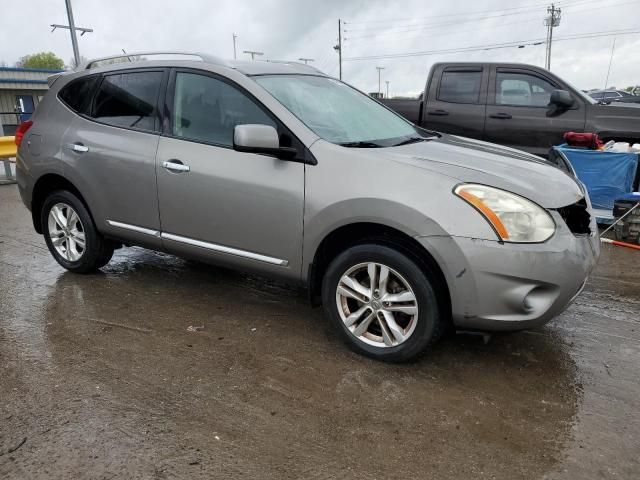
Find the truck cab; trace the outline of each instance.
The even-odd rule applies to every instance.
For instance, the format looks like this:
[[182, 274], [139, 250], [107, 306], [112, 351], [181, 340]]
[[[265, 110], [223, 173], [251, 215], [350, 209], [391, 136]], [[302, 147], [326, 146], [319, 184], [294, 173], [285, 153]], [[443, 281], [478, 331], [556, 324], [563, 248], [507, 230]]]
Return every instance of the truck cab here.
[[[426, 88], [426, 98], [421, 113], [420, 124], [426, 128], [465, 136], [524, 150], [539, 155], [546, 155], [551, 146], [562, 142], [562, 134], [567, 131], [583, 132], [585, 128], [587, 105], [590, 101], [576, 90], [546, 70], [528, 65], [479, 63], [442, 63], [433, 65]], [[562, 108], [550, 108], [551, 97], [556, 90], [568, 91], [572, 100], [571, 106], [566, 105]]]

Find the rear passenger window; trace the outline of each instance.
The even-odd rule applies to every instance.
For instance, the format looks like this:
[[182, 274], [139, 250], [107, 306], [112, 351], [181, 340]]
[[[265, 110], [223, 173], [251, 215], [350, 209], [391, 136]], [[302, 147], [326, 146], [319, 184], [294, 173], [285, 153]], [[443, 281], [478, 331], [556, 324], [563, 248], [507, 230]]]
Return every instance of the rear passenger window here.
[[86, 114], [88, 111], [95, 84], [98, 77], [99, 76], [94, 75], [90, 76], [84, 77], [73, 81], [61, 89], [58, 96], [69, 108], [78, 113]]
[[176, 75], [172, 125], [172, 134], [177, 137], [232, 147], [235, 125], [250, 124], [263, 124], [276, 127], [274, 122], [255, 102], [244, 93], [232, 86], [220, 80], [207, 76], [196, 74], [178, 72]]
[[482, 71], [444, 71], [442, 75], [438, 96], [438, 100], [453, 103], [461, 103], [474, 104], [479, 102], [480, 89], [482, 76]]
[[114, 126], [150, 130], [155, 130], [159, 126], [157, 109], [156, 107], [163, 74], [162, 72], [151, 72], [146, 71], [109, 75], [105, 76], [96, 95], [92, 117], [99, 121]]

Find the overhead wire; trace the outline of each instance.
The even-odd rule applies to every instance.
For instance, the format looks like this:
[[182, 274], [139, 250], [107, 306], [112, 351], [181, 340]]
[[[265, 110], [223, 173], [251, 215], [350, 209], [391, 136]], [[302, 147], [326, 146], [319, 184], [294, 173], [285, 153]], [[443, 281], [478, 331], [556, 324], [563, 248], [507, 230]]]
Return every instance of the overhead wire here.
[[[545, 44], [546, 38], [539, 38], [520, 41], [506, 42], [502, 43], [462, 47], [446, 49], [432, 50], [416, 52], [409, 52], [390, 54], [351, 57], [343, 58], [343, 61], [356, 61], [386, 59], [404, 58], [433, 55], [447, 53], [458, 53], [494, 50], [508, 48], [522, 48], [526, 46], [535, 46]], [[640, 30], [624, 29], [620, 30], [597, 32], [589, 32], [561, 37], [557, 37], [554, 41], [563, 41], [624, 35], [635, 34], [640, 34]]]

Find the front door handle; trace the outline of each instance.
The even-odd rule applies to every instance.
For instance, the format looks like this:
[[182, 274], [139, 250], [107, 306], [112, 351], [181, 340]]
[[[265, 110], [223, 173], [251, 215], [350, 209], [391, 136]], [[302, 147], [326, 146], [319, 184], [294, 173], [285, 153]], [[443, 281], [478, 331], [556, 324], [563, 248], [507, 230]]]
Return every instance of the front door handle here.
[[502, 113], [502, 112], [500, 113], [492, 114], [491, 113], [490, 118], [501, 119], [511, 119], [512, 117], [512, 115], [507, 113]]
[[68, 145], [68, 148], [75, 152], [80, 153], [84, 153], [89, 151], [89, 147], [86, 146], [81, 143], [73, 143]]
[[445, 116], [449, 115], [449, 112], [445, 110], [439, 109], [435, 110], [431, 110], [427, 112], [429, 114], [427, 115], [440, 116]]
[[179, 160], [175, 160], [164, 161], [161, 165], [167, 170], [176, 173], [190, 172], [190, 167], [184, 164]]

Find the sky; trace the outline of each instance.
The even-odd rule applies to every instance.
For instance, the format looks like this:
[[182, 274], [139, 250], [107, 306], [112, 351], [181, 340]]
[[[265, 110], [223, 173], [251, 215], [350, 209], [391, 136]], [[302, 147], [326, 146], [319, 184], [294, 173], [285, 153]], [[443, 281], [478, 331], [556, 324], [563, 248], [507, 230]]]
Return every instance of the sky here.
[[[430, 65], [440, 61], [504, 61], [545, 65], [545, 45], [526, 45], [545, 40], [546, 28], [543, 24], [549, 2], [538, 0], [399, 0], [393, 1], [361, 0], [72, 0], [76, 25], [95, 29], [79, 38], [80, 53], [88, 59], [118, 53], [123, 49], [130, 53], [153, 50], [196, 51], [233, 59], [233, 33], [237, 35], [238, 58], [250, 58], [243, 50], [264, 51], [262, 59], [296, 60], [302, 57], [315, 59], [313, 65], [328, 74], [338, 77], [338, 56], [334, 49], [338, 35], [338, 19], [343, 19], [343, 80], [367, 92], [378, 91], [378, 67], [382, 67], [381, 84], [384, 92], [388, 80], [390, 95], [416, 94], [423, 90]], [[608, 86], [623, 87], [640, 84], [640, 0], [565, 0], [555, 2], [562, 10], [560, 25], [554, 31], [551, 70], [580, 89], [604, 88], [614, 41], [615, 45]], [[18, 3], [13, 0], [0, 0], [0, 61], [12, 65], [22, 56], [41, 51], [53, 51], [69, 65], [73, 56], [68, 30], [51, 31], [50, 23], [67, 24], [65, 0], [31, 0]], [[454, 53], [441, 50], [515, 43], [525, 44], [524, 48], [513, 47]], [[380, 56], [431, 51], [429, 55], [353, 60], [354, 57]], [[616, 35], [570, 40], [562, 38], [615, 31]], [[635, 34], [620, 34], [626, 30], [636, 30]]]

